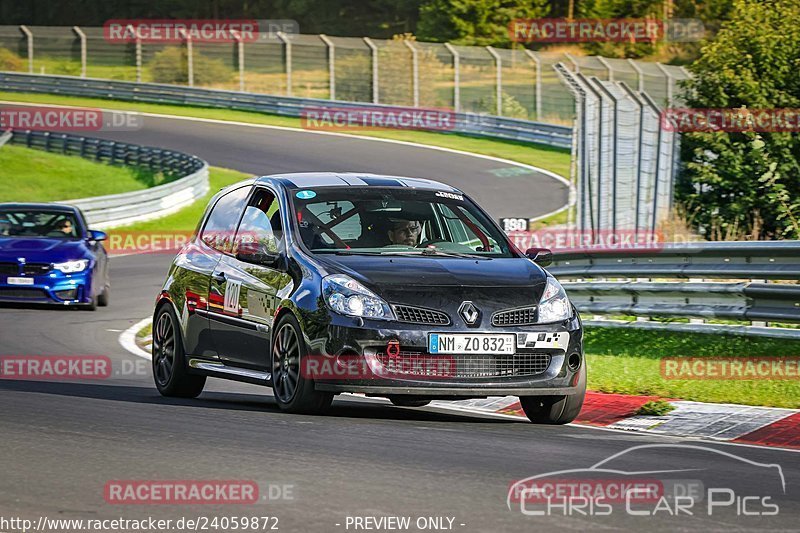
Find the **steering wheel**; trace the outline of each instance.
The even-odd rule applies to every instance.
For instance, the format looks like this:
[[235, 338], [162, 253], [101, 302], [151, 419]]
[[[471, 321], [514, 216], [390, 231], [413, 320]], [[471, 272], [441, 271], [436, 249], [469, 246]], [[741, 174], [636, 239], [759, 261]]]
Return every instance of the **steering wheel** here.
[[425, 248], [429, 246], [430, 245], [443, 242], [450, 242], [448, 239], [440, 238], [436, 239], [432, 239], [424, 242], [422, 242], [415, 246], [415, 248]]

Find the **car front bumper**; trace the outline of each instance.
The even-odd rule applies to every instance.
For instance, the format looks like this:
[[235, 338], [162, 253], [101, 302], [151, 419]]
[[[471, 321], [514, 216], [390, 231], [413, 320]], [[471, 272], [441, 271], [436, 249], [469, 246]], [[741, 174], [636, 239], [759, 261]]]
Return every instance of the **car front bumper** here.
[[[329, 368], [344, 368], [355, 359], [361, 363], [357, 367], [368, 371], [357, 375], [347, 371], [332, 377], [330, 371], [314, 379], [316, 389], [333, 392], [354, 392], [377, 396], [402, 395], [448, 398], [470, 398], [509, 395], [524, 396], [581, 394], [585, 387], [585, 379], [580, 379], [581, 374], [585, 375], [581, 323], [578, 315], [562, 323], [512, 327], [490, 327], [467, 330], [433, 326], [366, 321], [344, 317], [332, 317], [332, 321], [318, 337], [305, 339], [311, 356], [329, 361]], [[428, 350], [428, 336], [432, 333], [479, 333], [484, 334], [513, 333], [516, 339], [516, 354], [508, 356], [457, 354], [442, 356], [430, 354]], [[422, 358], [423, 362], [436, 363], [443, 357], [450, 359], [444, 366], [450, 370], [431, 376], [417, 372], [394, 372], [385, 365], [395, 362], [386, 356], [390, 342], [396, 342], [399, 348], [398, 357]]]
[[[52, 271], [46, 274], [31, 276], [0, 276], [0, 302], [10, 303], [35, 304], [74, 305], [88, 304], [92, 303], [92, 279], [91, 270], [73, 274], [66, 274], [56, 271]], [[30, 285], [11, 284], [7, 282], [9, 277], [20, 277], [32, 280]]]

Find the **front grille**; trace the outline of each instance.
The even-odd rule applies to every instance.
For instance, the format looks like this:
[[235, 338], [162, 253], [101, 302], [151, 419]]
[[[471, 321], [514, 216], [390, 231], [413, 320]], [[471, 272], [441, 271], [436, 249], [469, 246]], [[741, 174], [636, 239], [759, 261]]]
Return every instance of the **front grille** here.
[[31, 289], [19, 288], [0, 288], [0, 298], [34, 299], [43, 299], [48, 297], [46, 292], [44, 290], [32, 288]]
[[393, 305], [394, 311], [397, 317], [398, 321], [406, 323], [418, 324], [441, 325], [450, 325], [450, 319], [448, 315], [442, 312], [434, 310], [417, 307], [402, 305]]
[[0, 265], [0, 274], [9, 275], [15, 276], [19, 274], [19, 264], [17, 263], [2, 262]]
[[552, 355], [546, 354], [488, 355], [467, 354], [463, 355], [432, 355], [422, 352], [402, 351], [396, 356], [389, 356], [384, 353], [377, 353], [375, 357], [388, 369], [390, 373], [403, 374], [415, 377], [461, 378], [480, 378], [524, 376], [534, 376], [544, 373], [550, 365]]
[[495, 313], [492, 317], [492, 326], [514, 326], [533, 325], [537, 323], [537, 307], [535, 306], [505, 310]]
[[24, 265], [23, 270], [24, 274], [31, 275], [38, 275], [45, 274], [51, 271], [52, 267], [51, 263], [28, 263]]

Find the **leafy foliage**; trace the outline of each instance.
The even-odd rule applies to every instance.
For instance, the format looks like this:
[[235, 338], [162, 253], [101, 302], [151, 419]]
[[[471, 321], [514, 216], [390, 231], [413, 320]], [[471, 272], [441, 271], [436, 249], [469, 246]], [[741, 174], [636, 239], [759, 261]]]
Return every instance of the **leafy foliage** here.
[[[690, 218], [707, 237], [743, 234], [758, 238], [800, 238], [800, 163], [800, 141], [797, 133], [748, 131], [732, 133], [684, 133], [681, 149], [684, 165], [676, 191]], [[691, 66], [695, 78], [687, 84], [689, 108], [765, 109], [780, 108], [800, 108], [800, 78], [797, 74], [800, 63], [800, 37], [793, 29], [794, 21], [800, 18], [800, 0], [735, 0], [735, 14], [721, 29], [715, 41], [704, 46], [700, 60]]]
[[446, 41], [466, 45], [507, 45], [511, 42], [507, 27], [511, 21], [518, 18], [540, 18], [546, 16], [550, 9], [547, 0], [429, 0], [420, 7], [420, 19], [416, 30], [420, 40]]

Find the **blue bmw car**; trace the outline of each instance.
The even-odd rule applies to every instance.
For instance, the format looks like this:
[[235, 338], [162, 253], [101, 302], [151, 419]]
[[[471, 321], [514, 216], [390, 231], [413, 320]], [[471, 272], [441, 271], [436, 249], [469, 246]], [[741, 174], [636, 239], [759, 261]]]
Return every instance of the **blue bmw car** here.
[[81, 210], [73, 206], [55, 204], [5, 203], [0, 205], [0, 302], [36, 304], [54, 304], [80, 307], [93, 310], [98, 306], [108, 306], [110, 286], [107, 255], [102, 243], [107, 237], [104, 232], [89, 230]]

